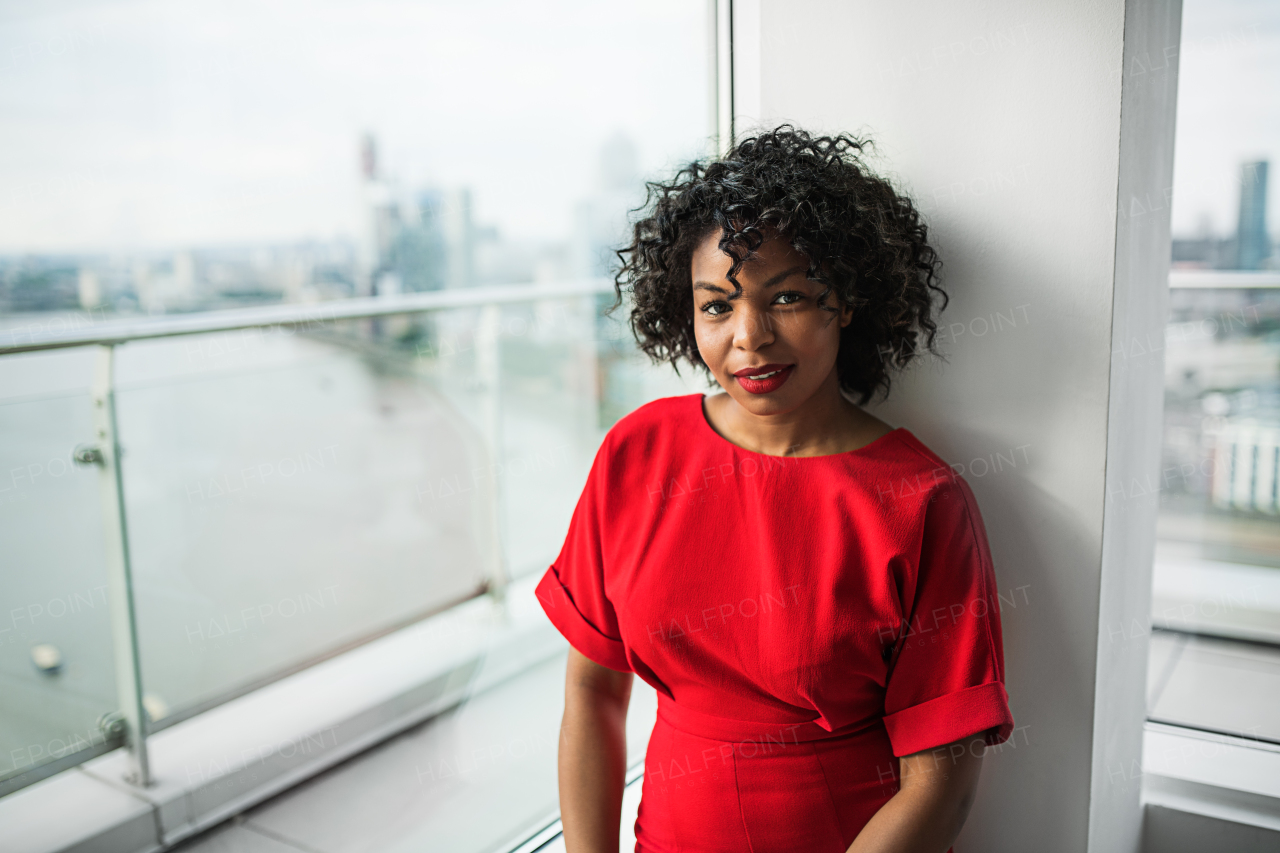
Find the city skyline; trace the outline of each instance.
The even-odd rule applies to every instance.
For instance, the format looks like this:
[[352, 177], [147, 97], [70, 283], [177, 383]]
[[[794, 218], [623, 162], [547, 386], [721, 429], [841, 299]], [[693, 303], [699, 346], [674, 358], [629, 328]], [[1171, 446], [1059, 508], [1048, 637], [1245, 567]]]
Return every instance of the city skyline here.
[[425, 184], [410, 184], [384, 173], [377, 137], [365, 134], [353, 163], [363, 181], [355, 215], [360, 227], [355, 237], [109, 252], [0, 255], [0, 313], [75, 309], [154, 313], [193, 311], [279, 301], [298, 302], [520, 282], [542, 282], [607, 275], [613, 249], [624, 236], [630, 187], [639, 180], [636, 147], [628, 135], [619, 133], [596, 152], [592, 190], [576, 200], [571, 231], [559, 239], [511, 241], [495, 225], [475, 222], [470, 187], [451, 189]]

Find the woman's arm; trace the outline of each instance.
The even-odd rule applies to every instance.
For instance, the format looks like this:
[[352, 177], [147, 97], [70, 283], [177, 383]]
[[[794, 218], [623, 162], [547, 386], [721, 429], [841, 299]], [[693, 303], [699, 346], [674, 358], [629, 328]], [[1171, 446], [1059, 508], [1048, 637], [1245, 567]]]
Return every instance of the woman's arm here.
[[566, 671], [565, 708], [562, 722], [558, 758], [560, 806], [566, 850], [570, 853], [618, 853], [622, 802], [626, 765], [625, 723], [633, 679], [632, 673], [616, 671], [597, 664], [571, 647]]
[[868, 821], [846, 853], [944, 853], [954, 841], [966, 818], [975, 795], [986, 742], [981, 735], [900, 758], [900, 790]]

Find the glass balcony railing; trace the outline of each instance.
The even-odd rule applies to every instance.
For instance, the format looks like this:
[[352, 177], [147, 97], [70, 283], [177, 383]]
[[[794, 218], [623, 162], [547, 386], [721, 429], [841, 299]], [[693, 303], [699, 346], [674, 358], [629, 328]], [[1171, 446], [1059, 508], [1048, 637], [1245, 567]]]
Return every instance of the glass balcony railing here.
[[[118, 820], [140, 820], [139, 845], [168, 847], [390, 738], [421, 736], [425, 754], [402, 768], [430, 849], [481, 850], [554, 809], [555, 739], [565, 646], [532, 597], [533, 580], [555, 558], [602, 434], [621, 416], [651, 398], [706, 389], [642, 360], [621, 323], [600, 313], [614, 299], [609, 276], [648, 178], [663, 178], [733, 135], [717, 100], [730, 89], [713, 56], [728, 56], [712, 2], [598, 6], [411, 2], [330, 4], [304, 28], [288, 8], [193, 3], [98, 5], [8, 15], [0, 40], [20, 61], [0, 64], [13, 166], [0, 218], [0, 624], [0, 805], [61, 839], [46, 846], [86, 845], [77, 823], [43, 819], [85, 799], [65, 786], [78, 781], [120, 805], [100, 822], [119, 837]], [[477, 791], [502, 779], [502, 814]], [[507, 751], [474, 767], [471, 749]]]
[[[0, 522], [12, 569], [0, 575], [5, 611], [0, 658], [7, 689], [0, 694], [0, 791], [11, 791], [126, 742], [145, 761], [145, 740], [161, 730], [342, 652], [486, 593], [500, 598], [509, 582], [541, 571], [554, 559], [598, 443], [615, 419], [650, 398], [692, 390], [643, 361], [618, 320], [602, 315], [613, 289], [602, 280], [559, 286], [484, 288], [140, 321], [7, 336], [0, 371], [7, 397], [0, 404], [6, 508]], [[115, 465], [100, 409], [113, 405], [119, 465]], [[135, 695], [141, 734], [130, 732], [129, 697]]]
[[4, 569], [0, 574], [0, 680], [0, 792], [6, 782], [44, 768], [53, 771], [121, 745], [121, 737], [104, 718], [119, 709], [112, 669], [111, 633], [98, 482], [75, 468], [70, 449], [93, 435], [92, 401], [86, 389], [47, 382], [82, 363], [74, 352], [61, 353], [0, 359], [0, 385], [15, 392], [0, 403], [0, 466], [4, 473], [0, 488], [0, 537], [5, 542]]

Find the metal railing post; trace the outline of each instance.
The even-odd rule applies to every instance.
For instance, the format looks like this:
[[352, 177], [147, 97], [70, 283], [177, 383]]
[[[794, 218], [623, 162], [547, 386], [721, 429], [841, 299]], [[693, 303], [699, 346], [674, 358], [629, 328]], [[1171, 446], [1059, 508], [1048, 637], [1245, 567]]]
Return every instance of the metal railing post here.
[[491, 447], [491, 483], [497, 540], [496, 553], [490, 567], [489, 590], [496, 600], [503, 601], [508, 580], [506, 561], [507, 536], [503, 502], [503, 472], [502, 385], [502, 324], [502, 305], [490, 303], [482, 307], [477, 332], [477, 371], [485, 393], [482, 418], [482, 426]]
[[77, 461], [98, 463], [106, 545], [109, 611], [112, 631], [118, 700], [125, 727], [126, 746], [133, 760], [126, 781], [141, 787], [151, 783], [146, 737], [146, 714], [143, 702], [135, 602], [132, 582], [128, 531], [113, 380], [114, 344], [98, 346], [92, 389], [92, 403], [95, 431], [95, 446], [77, 448]]

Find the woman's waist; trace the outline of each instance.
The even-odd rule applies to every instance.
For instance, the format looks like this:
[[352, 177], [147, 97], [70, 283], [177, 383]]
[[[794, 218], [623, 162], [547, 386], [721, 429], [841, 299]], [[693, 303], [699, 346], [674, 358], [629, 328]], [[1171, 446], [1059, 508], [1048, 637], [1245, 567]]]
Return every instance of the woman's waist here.
[[861, 734], [885, 730], [880, 716], [861, 719], [832, 728], [822, 717], [808, 720], [792, 720], [780, 719], [772, 721], [744, 720], [700, 711], [680, 704], [659, 691], [658, 696], [658, 720], [682, 732], [702, 738], [726, 742], [773, 744], [790, 744], [852, 737]]

